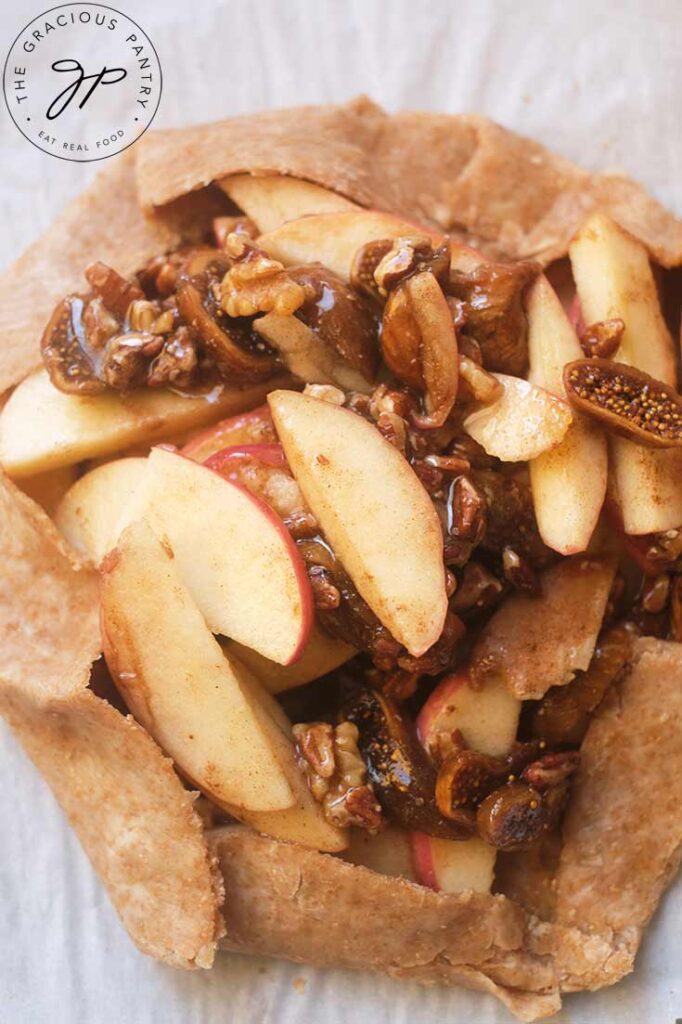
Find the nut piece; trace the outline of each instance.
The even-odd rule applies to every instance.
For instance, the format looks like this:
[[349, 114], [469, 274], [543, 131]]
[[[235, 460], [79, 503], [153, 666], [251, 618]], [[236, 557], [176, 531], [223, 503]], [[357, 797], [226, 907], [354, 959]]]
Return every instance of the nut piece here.
[[484, 369], [481, 365], [470, 358], [460, 354], [458, 360], [460, 381], [466, 385], [466, 399], [482, 404], [491, 404], [500, 398], [504, 389], [500, 380]]
[[352, 723], [346, 721], [335, 727], [324, 722], [293, 725], [299, 762], [314, 798], [322, 805], [325, 816], [330, 823], [338, 827], [354, 826], [377, 832], [386, 823], [371, 786], [366, 780], [367, 768], [358, 748], [359, 729]]
[[101, 262], [95, 262], [87, 267], [84, 273], [85, 277], [95, 293], [101, 297], [106, 308], [121, 320], [125, 318], [130, 304], [135, 301], [144, 299], [144, 294], [141, 288], [135, 283], [125, 278], [112, 268]]
[[384, 256], [391, 251], [393, 244], [392, 239], [379, 239], [367, 243], [357, 250], [353, 258], [350, 275], [350, 283], [352, 288], [375, 300], [379, 300], [380, 296], [374, 276], [374, 272]]
[[261, 313], [275, 312], [280, 315], [292, 315], [312, 296], [312, 292], [296, 282], [289, 276], [281, 262], [272, 259], [262, 250], [251, 244], [246, 235], [233, 232], [226, 237], [225, 248], [229, 256], [235, 261], [223, 278], [219, 288], [221, 308], [231, 317], [246, 317]]
[[603, 359], [588, 359], [571, 362], [564, 368], [564, 383], [568, 399], [579, 410], [596, 419], [609, 430], [645, 446], [667, 448], [682, 445], [682, 398], [674, 389], [632, 366]]
[[615, 354], [620, 345], [625, 326], [624, 322], [620, 317], [597, 322], [587, 327], [580, 337], [580, 344], [587, 357], [610, 358]]

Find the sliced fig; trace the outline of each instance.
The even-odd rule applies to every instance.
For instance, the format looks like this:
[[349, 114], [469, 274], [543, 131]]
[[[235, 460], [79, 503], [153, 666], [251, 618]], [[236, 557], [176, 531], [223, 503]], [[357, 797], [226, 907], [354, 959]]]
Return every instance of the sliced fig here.
[[459, 375], [457, 341], [452, 314], [439, 283], [431, 271], [422, 271], [408, 278], [391, 292], [384, 311], [382, 330], [382, 350], [386, 364], [399, 379], [425, 396], [426, 414], [414, 416], [415, 425], [424, 429], [441, 427], [448, 417], [456, 400]]
[[379, 363], [378, 320], [373, 307], [335, 274], [320, 265], [288, 268], [286, 273], [297, 283], [314, 292], [314, 297], [306, 302], [296, 313], [296, 317], [315, 332], [323, 343], [335, 351], [344, 361], [367, 381], [372, 382], [375, 378]]
[[364, 689], [344, 708], [344, 717], [354, 723], [359, 731], [358, 747], [367, 765], [369, 781], [386, 814], [393, 823], [411, 831], [418, 831], [441, 838], [464, 839], [472, 835], [475, 827], [473, 813], [465, 809], [454, 812], [451, 819], [445, 818], [438, 809], [435, 800], [436, 771], [418, 740], [414, 726], [397, 704], [389, 698], [375, 690]]
[[642, 445], [650, 447], [668, 448], [682, 445], [682, 396], [667, 384], [632, 366], [602, 358], [571, 361], [564, 369], [564, 384], [569, 401], [580, 411], [598, 421], [608, 430]]
[[234, 374], [242, 381], [261, 379], [270, 375], [276, 365], [272, 355], [251, 351], [238, 341], [239, 333], [243, 342], [248, 341], [250, 330], [241, 329], [238, 321], [228, 321], [225, 317], [219, 324], [217, 308], [211, 311], [211, 300], [208, 290], [198, 278], [181, 282], [177, 292], [177, 305], [182, 318], [200, 337], [206, 349], [214, 358], [222, 373]]
[[53, 385], [62, 392], [84, 395], [98, 394], [106, 390], [107, 386], [98, 376], [98, 358], [87, 343], [82, 318], [86, 299], [73, 295], [65, 298], [56, 306], [44, 331], [41, 341], [41, 354]]

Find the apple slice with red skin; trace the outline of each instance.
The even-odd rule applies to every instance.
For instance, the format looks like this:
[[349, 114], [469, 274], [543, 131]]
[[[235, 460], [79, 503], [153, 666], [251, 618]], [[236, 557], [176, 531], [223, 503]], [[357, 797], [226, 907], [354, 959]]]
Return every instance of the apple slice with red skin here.
[[343, 859], [355, 864], [360, 865], [387, 876], [404, 878], [410, 881], [425, 883], [418, 876], [415, 870], [412, 853], [412, 834], [394, 826], [390, 826], [374, 835], [363, 829], [351, 829], [349, 848], [343, 853]]
[[248, 490], [220, 474], [177, 453], [155, 448], [148, 458], [149, 473], [142, 509], [158, 536], [167, 538], [174, 552], [180, 575], [195, 599], [211, 630], [239, 641], [280, 664], [289, 664], [299, 657], [309, 637], [314, 611], [312, 594], [304, 563], [288, 531], [272, 509]]
[[272, 716], [263, 715], [261, 703], [255, 708], [252, 696], [210, 632], [181, 576], [180, 564], [166, 538], [159, 540], [144, 520], [130, 525], [101, 565], [101, 621], [104, 652], [110, 672], [133, 714], [172, 758], [182, 772], [209, 795], [219, 806], [254, 811], [281, 811], [293, 806], [295, 798], [281, 755], [281, 729]]
[[213, 454], [226, 448], [243, 444], [261, 444], [276, 443], [277, 438], [268, 406], [262, 405], [255, 409], [226, 419], [195, 435], [180, 449], [180, 453], [198, 462], [204, 462]]
[[317, 184], [284, 175], [262, 175], [238, 174], [220, 180], [216, 183], [229, 197], [256, 225], [260, 232], [270, 232], [289, 220], [311, 215], [356, 210], [361, 209], [350, 200]]
[[[476, 689], [472, 687], [468, 667], [463, 666], [440, 681], [423, 706], [416, 722], [418, 735], [427, 752], [436, 744], [439, 733], [451, 734], [458, 729], [469, 748], [495, 757], [506, 754], [516, 739], [521, 702], [510, 694], [504, 686], [493, 680]], [[489, 891], [493, 880], [496, 851], [477, 837], [458, 842], [436, 838], [418, 832], [412, 834], [412, 850], [415, 867], [421, 883], [439, 891], [454, 892], [470, 889], [483, 892]]]
[[357, 251], [368, 242], [407, 236], [429, 237], [435, 246], [442, 244], [446, 236], [442, 233], [415, 222], [382, 211], [360, 209], [344, 212], [328, 213], [304, 217], [286, 222], [276, 229], [260, 236], [258, 243], [272, 258], [277, 259], [288, 266], [319, 262], [346, 282], [350, 281], [352, 261]]
[[432, 502], [407, 460], [367, 421], [352, 411], [309, 396], [289, 391], [275, 391], [268, 398], [277, 431], [290, 466], [306, 502], [358, 591], [393, 636], [416, 658], [430, 648], [441, 635], [447, 610], [441, 526]]
[[461, 733], [466, 745], [472, 749], [491, 756], [501, 756], [507, 753], [516, 738], [521, 702], [509, 693], [507, 689], [497, 681], [492, 681], [481, 687], [472, 687], [469, 669], [465, 665], [441, 680], [423, 705], [416, 722], [418, 737], [428, 751], [440, 732], [451, 734], [457, 729]]
[[280, 519], [286, 520], [290, 517], [308, 512], [302, 493], [289, 468], [282, 446], [278, 444], [233, 446], [216, 453], [208, 459], [205, 465], [227, 479], [244, 487], [267, 504]]
[[277, 443], [265, 443], [261, 444], [240, 444], [224, 448], [213, 454], [204, 462], [205, 466], [229, 478], [231, 470], [241, 461], [253, 459], [266, 466], [274, 468], [287, 468], [287, 463], [282, 446]]
[[[531, 461], [529, 466], [534, 508], [540, 534], [546, 544], [564, 556], [587, 550], [600, 514], [606, 493], [608, 469], [607, 442], [602, 430], [594, 423], [574, 410], [573, 421], [559, 444]], [[557, 295], [544, 275], [540, 275], [527, 290], [525, 299], [528, 322], [529, 380], [562, 399], [566, 397], [563, 381], [563, 370], [566, 364], [584, 356], [579, 341]]]
[[460, 841], [455, 841], [428, 836], [424, 833], [416, 832], [411, 834], [413, 864], [420, 883], [437, 891], [454, 893], [467, 891], [490, 892], [494, 877], [496, 850], [484, 843], [482, 839], [475, 837]]

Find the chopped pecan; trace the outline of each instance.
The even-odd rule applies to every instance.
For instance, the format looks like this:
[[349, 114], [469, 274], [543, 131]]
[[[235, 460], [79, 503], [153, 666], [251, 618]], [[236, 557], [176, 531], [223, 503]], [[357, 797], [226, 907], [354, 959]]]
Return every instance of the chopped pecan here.
[[127, 279], [110, 267], [101, 262], [95, 262], [87, 267], [85, 271], [85, 277], [95, 293], [100, 296], [106, 308], [120, 320], [124, 320], [132, 302], [144, 299], [144, 293], [137, 283]]
[[448, 516], [447, 531], [448, 535], [465, 541], [474, 546], [480, 543], [486, 531], [487, 507], [485, 499], [473, 482], [467, 476], [459, 476], [452, 483], [449, 491], [447, 508]]
[[323, 722], [294, 725], [293, 729], [299, 760], [314, 798], [322, 805], [325, 816], [330, 823], [339, 827], [354, 826], [377, 832], [385, 823], [381, 808], [367, 779], [367, 768], [358, 748], [358, 729], [353, 723], [346, 721], [335, 727]]
[[534, 595], [540, 594], [540, 583], [537, 575], [527, 558], [518, 554], [511, 546], [506, 546], [502, 553], [502, 565], [504, 576], [515, 589]]
[[163, 343], [162, 339], [145, 332], [137, 333], [132, 332], [116, 335], [109, 340], [105, 347], [101, 367], [101, 377], [107, 386], [118, 391], [125, 392], [143, 386], [146, 382], [149, 357], [157, 354]]
[[521, 779], [540, 791], [562, 784], [575, 772], [579, 762], [579, 753], [575, 751], [564, 751], [556, 753], [550, 753], [526, 766], [521, 775]]
[[213, 232], [217, 247], [222, 249], [226, 248], [228, 236], [234, 233], [245, 236], [251, 240], [255, 240], [258, 236], [259, 232], [257, 226], [250, 218], [243, 216], [221, 216], [213, 218], [212, 224]]
[[466, 356], [459, 354], [459, 374], [460, 380], [465, 386], [464, 400], [485, 404], [491, 404], [500, 398], [504, 389], [500, 381], [476, 362]]
[[490, 607], [497, 601], [503, 590], [503, 585], [491, 572], [477, 562], [470, 561], [464, 566], [462, 578], [450, 603], [451, 609], [458, 614], [474, 610], [482, 610]]
[[596, 419], [611, 431], [647, 446], [664, 448], [682, 445], [682, 397], [670, 386], [629, 365], [604, 359], [588, 359], [571, 362], [564, 368], [564, 383], [568, 399], [577, 409]]
[[82, 313], [82, 325], [87, 343], [95, 351], [101, 350], [109, 339], [115, 334], [121, 332], [121, 323], [105, 306], [103, 300], [99, 295], [84, 303]]
[[189, 328], [183, 325], [176, 330], [173, 335], [163, 342], [163, 347], [151, 364], [147, 379], [148, 386], [153, 388], [171, 385], [178, 387], [188, 387], [192, 384], [198, 364], [197, 343]]
[[580, 336], [580, 344], [587, 357], [610, 358], [615, 354], [620, 345], [625, 326], [624, 321], [619, 318], [615, 318], [594, 323], [585, 329]]
[[308, 573], [316, 609], [327, 611], [339, 608], [341, 601], [341, 594], [331, 581], [329, 570], [321, 566], [313, 565], [308, 567]]

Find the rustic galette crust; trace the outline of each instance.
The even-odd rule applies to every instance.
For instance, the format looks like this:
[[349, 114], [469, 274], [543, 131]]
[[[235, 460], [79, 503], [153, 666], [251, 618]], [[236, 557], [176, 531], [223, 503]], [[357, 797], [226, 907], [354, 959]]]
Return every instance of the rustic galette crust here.
[[[210, 966], [219, 938], [226, 947], [324, 964], [367, 967], [427, 982], [459, 983], [494, 993], [522, 1020], [535, 1020], [560, 1008], [560, 992], [611, 984], [630, 970], [643, 930], [680, 859], [682, 648], [651, 639], [637, 642], [632, 669], [594, 717], [583, 746], [583, 761], [566, 822], [565, 841], [556, 876], [556, 911], [543, 922], [503, 895], [447, 895], [239, 828], [205, 834], [189, 793], [145, 730], [87, 687], [92, 663], [100, 653], [95, 575], [72, 559], [46, 515], [0, 475], [0, 709], [59, 800], [132, 937], [141, 949], [176, 966]], [[362, 98], [345, 106], [274, 112], [180, 131], [151, 133], [139, 148], [138, 168], [131, 153], [117, 159], [0, 279], [0, 393], [20, 380], [39, 362], [39, 334], [56, 299], [81, 286], [81, 269], [94, 255], [131, 273], [149, 257], [203, 231], [220, 206], [208, 184], [237, 172], [288, 174], [318, 183], [360, 204], [424, 218], [493, 256], [537, 256], [545, 263], [565, 253], [569, 237], [592, 208], [602, 208], [644, 242], [659, 262], [669, 267], [682, 262], [682, 224], [627, 178], [593, 175], [481, 117], [407, 113], [391, 116]]]

